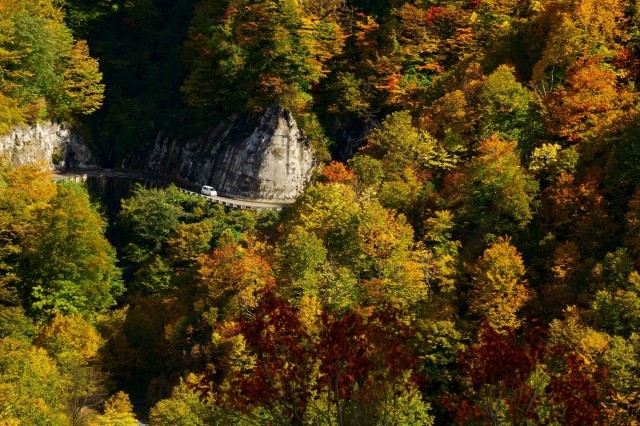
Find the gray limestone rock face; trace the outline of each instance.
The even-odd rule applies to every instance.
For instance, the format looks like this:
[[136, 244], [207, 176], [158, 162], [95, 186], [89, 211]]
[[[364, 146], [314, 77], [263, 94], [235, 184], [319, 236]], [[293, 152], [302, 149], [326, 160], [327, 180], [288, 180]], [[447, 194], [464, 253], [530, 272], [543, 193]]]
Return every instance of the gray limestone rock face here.
[[46, 122], [26, 127], [17, 127], [11, 133], [0, 136], [0, 157], [14, 166], [43, 161], [56, 168], [69, 167], [87, 167], [95, 165], [94, 159], [89, 149], [77, 132], [63, 124]]
[[161, 133], [157, 137], [154, 148], [144, 168], [150, 171], [189, 181], [201, 185], [211, 185], [222, 195], [250, 198], [265, 201], [292, 201], [304, 188], [310, 177], [316, 161], [311, 148], [290, 113], [276, 106], [270, 108], [261, 116], [245, 114], [233, 116], [215, 126], [206, 136], [191, 139], [169, 138]]

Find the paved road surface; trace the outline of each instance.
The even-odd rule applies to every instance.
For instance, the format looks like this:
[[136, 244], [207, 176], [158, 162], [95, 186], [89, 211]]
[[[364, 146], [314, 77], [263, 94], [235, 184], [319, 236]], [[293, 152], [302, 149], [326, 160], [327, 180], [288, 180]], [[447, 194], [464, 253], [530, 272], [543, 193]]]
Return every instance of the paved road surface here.
[[97, 177], [101, 176], [112, 177], [129, 178], [147, 181], [157, 183], [161, 185], [175, 184], [181, 191], [207, 199], [212, 202], [221, 204], [235, 208], [255, 210], [259, 211], [266, 210], [279, 210], [292, 204], [290, 203], [265, 202], [248, 199], [241, 199], [219, 196], [208, 196], [200, 193], [198, 186], [187, 182], [149, 173], [120, 169], [85, 168], [87, 169], [56, 170], [54, 173], [54, 179], [67, 179], [79, 181], [86, 180], [87, 177]]

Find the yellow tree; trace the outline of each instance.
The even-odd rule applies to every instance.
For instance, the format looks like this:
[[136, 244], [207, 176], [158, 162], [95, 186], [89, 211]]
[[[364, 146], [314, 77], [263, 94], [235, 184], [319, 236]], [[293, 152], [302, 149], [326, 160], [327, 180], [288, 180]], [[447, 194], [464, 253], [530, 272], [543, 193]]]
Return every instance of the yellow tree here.
[[110, 397], [105, 403], [104, 408], [104, 414], [97, 416], [96, 421], [90, 426], [136, 426], [139, 424], [133, 411], [133, 408], [128, 395], [121, 391]]
[[51, 201], [57, 194], [57, 188], [50, 179], [50, 174], [45, 164], [33, 164], [9, 170], [0, 174], [0, 297], [4, 304], [15, 304], [19, 303], [17, 288], [21, 280], [18, 269], [20, 256], [25, 250], [24, 242], [35, 235], [34, 218], [40, 211], [48, 209]]
[[14, 22], [8, 18], [14, 13], [17, 6], [14, 2], [4, 1], [0, 1], [0, 14], [3, 16], [0, 19], [0, 76], [2, 83], [0, 86], [0, 135], [8, 132], [13, 126], [22, 122], [23, 118], [23, 110], [19, 104], [19, 100], [10, 94], [16, 88], [16, 84], [13, 80], [15, 76], [13, 68], [21, 55], [11, 46], [14, 42], [15, 34]]
[[90, 56], [88, 45], [83, 39], [74, 44], [70, 55], [69, 64], [63, 74], [62, 97], [62, 104], [63, 112], [86, 115], [92, 113], [101, 107], [104, 96], [104, 84], [101, 84], [102, 76], [98, 67], [98, 61]]
[[[328, 267], [327, 262], [328, 253], [324, 246], [323, 241], [312, 232], [308, 231], [301, 226], [294, 226], [279, 242], [277, 249], [278, 271], [278, 293], [285, 296], [295, 307], [301, 297], [317, 297], [321, 294], [326, 280], [325, 272]], [[334, 287], [329, 293], [329, 298], [334, 298], [337, 294]]]
[[298, 112], [305, 111], [311, 99], [310, 89], [328, 73], [327, 61], [340, 52], [345, 38], [339, 25], [334, 10], [340, 7], [340, 2], [305, 2], [293, 0], [231, 0], [223, 7], [218, 0], [204, 0], [199, 4], [190, 29], [190, 40], [187, 44], [190, 55], [188, 62], [192, 71], [182, 88], [190, 104], [203, 107], [218, 106], [225, 109], [244, 108], [259, 109], [276, 102], [288, 109]]
[[[1, 338], [0, 343], [0, 423], [5, 424], [46, 425], [59, 426], [68, 425], [70, 420], [65, 413], [65, 405], [67, 401], [67, 382], [57, 367], [53, 359], [49, 357], [44, 349], [32, 346], [27, 343], [9, 338]], [[21, 423], [11, 423], [17, 418]]]
[[485, 250], [483, 254], [471, 268], [472, 278], [472, 290], [470, 296], [470, 311], [485, 318], [494, 329], [501, 331], [513, 330], [519, 326], [521, 322], [516, 313], [530, 299], [531, 294], [526, 285], [526, 279], [524, 279], [525, 269], [524, 263], [516, 248], [512, 246], [509, 239], [500, 238]]
[[357, 269], [358, 275], [363, 278], [361, 291], [364, 298], [364, 303], [372, 305], [383, 304], [392, 304], [396, 306], [414, 306], [417, 302], [426, 300], [428, 291], [422, 266], [422, 259], [413, 250], [413, 230], [403, 215], [384, 208], [376, 201], [362, 203], [361, 221], [358, 228], [359, 242], [358, 256], [352, 260]]
[[625, 88], [620, 86], [615, 72], [598, 63], [593, 58], [574, 62], [568, 69], [566, 80], [560, 88], [549, 95], [545, 100], [548, 110], [547, 122], [550, 130], [572, 142], [588, 141], [609, 129], [622, 119], [632, 105], [633, 97]]
[[334, 183], [326, 185], [314, 185], [308, 188], [297, 200], [293, 208], [292, 221], [289, 226], [298, 224], [315, 234], [324, 241], [325, 246], [337, 260], [349, 257], [354, 251], [357, 246], [357, 229], [359, 213], [359, 208], [354, 190], [350, 187], [343, 184]]
[[581, 361], [583, 374], [597, 380], [606, 391], [603, 396], [607, 397], [601, 408], [605, 410], [607, 417], [606, 424], [633, 424], [633, 418], [639, 404], [638, 395], [639, 384], [637, 378], [638, 359], [637, 348], [632, 339], [628, 340], [620, 336], [611, 335], [587, 326], [580, 317], [579, 310], [574, 306], [568, 306], [565, 311], [565, 319], [554, 319], [549, 326], [548, 349], [552, 351], [562, 351], [573, 356]]
[[78, 315], [66, 316], [56, 315], [43, 329], [36, 340], [37, 344], [46, 349], [50, 356], [56, 361], [60, 371], [69, 383], [65, 393], [68, 397], [67, 410], [74, 426], [84, 424], [95, 408], [104, 401], [107, 395], [106, 376], [100, 369], [98, 352], [104, 343], [97, 330]]
[[571, 65], [574, 61], [594, 56], [607, 60], [613, 58], [619, 49], [624, 38], [623, 25], [625, 21], [625, 2], [620, 0], [545, 0], [540, 2], [542, 11], [541, 18], [549, 20], [552, 25], [541, 60], [534, 66], [533, 80], [539, 83], [547, 81]]
[[36, 2], [24, 0], [1, 0], [0, 5], [0, 114], [0, 133], [7, 131], [11, 126], [26, 121], [36, 121], [47, 118], [54, 118], [70, 119], [72, 114], [88, 114], [96, 110], [101, 104], [104, 86], [100, 84], [101, 75], [98, 71], [96, 59], [90, 58], [86, 42], [82, 41], [74, 42], [71, 32], [64, 24], [64, 13], [59, 2], [44, 0]]
[[149, 417], [150, 425], [155, 426], [162, 426], [166, 425], [179, 426], [205, 426], [209, 424], [215, 424], [216, 419], [212, 415], [214, 409], [208, 405], [206, 401], [201, 398], [200, 394], [193, 389], [193, 385], [198, 382], [198, 377], [191, 373], [186, 380], [182, 381], [172, 389], [170, 397], [160, 401], [151, 409]]
[[375, 48], [363, 56], [361, 68], [362, 72], [382, 95], [380, 100], [386, 104], [414, 110], [423, 106], [428, 95], [428, 90], [438, 76], [474, 48], [474, 35], [471, 27], [473, 19], [471, 10], [451, 4], [447, 6], [428, 6], [428, 2], [390, 2], [391, 10], [387, 19], [381, 17], [379, 25], [368, 16], [366, 23], [363, 19], [356, 34], [358, 39], [357, 48], [369, 46]]
[[287, 224], [289, 229], [278, 246], [279, 273], [286, 276], [280, 281], [294, 287], [299, 295], [318, 296], [324, 306], [341, 307], [358, 302], [368, 306], [390, 303], [400, 306], [410, 306], [426, 298], [427, 288], [424, 276], [423, 259], [414, 246], [413, 230], [404, 215], [383, 207], [378, 201], [365, 198], [358, 199], [352, 188], [342, 184], [333, 183], [326, 185], [316, 185], [311, 187], [299, 198]]
[[97, 358], [99, 350], [103, 342], [96, 329], [88, 323], [81, 317], [77, 315], [66, 316], [56, 315], [49, 322], [42, 330], [37, 340], [39, 345], [47, 349], [52, 356], [63, 363], [67, 360], [84, 364]]
[[203, 253], [209, 251], [213, 232], [213, 222], [209, 220], [192, 223], [181, 223], [176, 226], [175, 236], [168, 240], [168, 250], [172, 261], [176, 264], [183, 266], [190, 266], [196, 263], [199, 256]]
[[8, 133], [14, 126], [21, 123], [23, 119], [22, 114], [22, 109], [19, 105], [17, 100], [5, 94], [0, 87], [0, 134]]
[[200, 285], [206, 292], [207, 305], [222, 310], [225, 315], [232, 315], [239, 314], [255, 307], [258, 302], [258, 296], [260, 292], [273, 286], [275, 283], [270, 264], [265, 258], [264, 253], [267, 248], [264, 244], [249, 236], [244, 242], [238, 243], [231, 238], [222, 241], [220, 247], [208, 254], [201, 257], [198, 278]]

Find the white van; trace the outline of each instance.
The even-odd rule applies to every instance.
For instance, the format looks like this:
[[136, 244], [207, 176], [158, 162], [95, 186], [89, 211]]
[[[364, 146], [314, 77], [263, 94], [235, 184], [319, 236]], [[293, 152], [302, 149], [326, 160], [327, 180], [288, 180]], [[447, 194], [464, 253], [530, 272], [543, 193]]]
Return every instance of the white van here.
[[209, 186], [203, 186], [201, 190], [202, 194], [212, 196], [217, 196], [217, 192], [213, 187]]

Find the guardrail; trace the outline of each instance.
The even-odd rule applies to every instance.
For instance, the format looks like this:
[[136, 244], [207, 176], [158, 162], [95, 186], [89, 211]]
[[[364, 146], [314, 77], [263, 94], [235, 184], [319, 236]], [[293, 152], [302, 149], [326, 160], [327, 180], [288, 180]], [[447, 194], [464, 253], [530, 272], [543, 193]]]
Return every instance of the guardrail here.
[[226, 197], [210, 196], [192, 191], [187, 190], [183, 188], [178, 188], [181, 192], [207, 199], [210, 202], [224, 205], [232, 208], [252, 210], [258, 211], [269, 210], [282, 211], [283, 205], [271, 203], [254, 202], [227, 198]]
[[75, 182], [86, 182], [88, 178], [88, 174], [84, 174], [80, 175], [54, 175], [53, 177], [54, 181], [65, 180], [67, 180]]
[[[270, 210], [280, 211], [288, 205], [285, 203], [273, 203], [245, 200], [240, 200], [231, 198], [216, 196], [209, 196], [201, 193], [188, 190], [184, 188], [178, 187], [178, 190], [184, 193], [203, 198], [212, 203], [222, 204], [231, 208], [259, 211]], [[129, 174], [122, 172], [117, 172], [117, 174], [99, 173], [94, 176], [98, 176], [117, 177], [124, 177], [142, 180], [152, 185], [158, 182], [151, 179], [147, 179], [140, 174]], [[82, 174], [54, 174], [54, 180], [68, 180], [76, 182], [86, 182], [89, 176], [86, 172]]]

